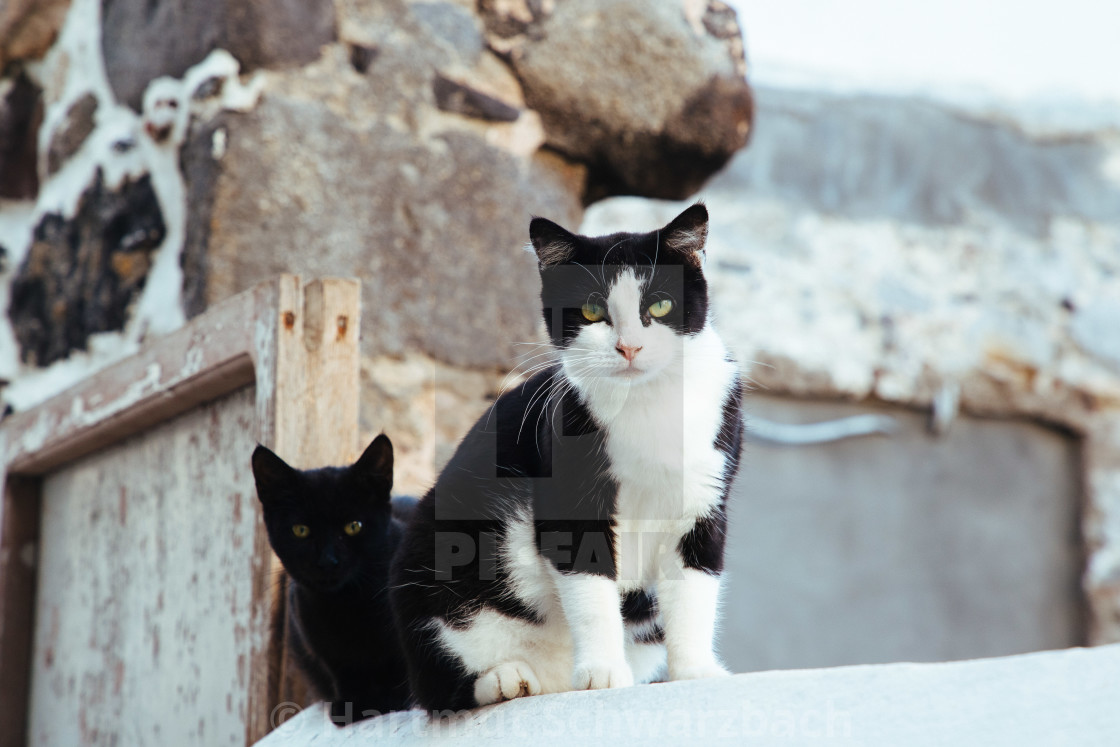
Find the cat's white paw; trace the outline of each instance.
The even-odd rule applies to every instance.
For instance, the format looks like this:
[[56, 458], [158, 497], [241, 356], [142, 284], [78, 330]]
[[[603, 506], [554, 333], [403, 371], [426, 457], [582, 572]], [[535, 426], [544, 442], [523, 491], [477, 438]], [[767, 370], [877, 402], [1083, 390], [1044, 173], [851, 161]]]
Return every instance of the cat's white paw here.
[[676, 667], [671, 666], [669, 674], [672, 681], [682, 680], [699, 679], [730, 676], [731, 672], [715, 661], [692, 664]]
[[480, 675], [475, 682], [474, 692], [476, 701], [480, 706], [521, 697], [540, 694], [541, 688], [538, 678], [528, 664], [518, 661], [501, 664]]
[[576, 666], [573, 675], [573, 690], [587, 690], [628, 687], [634, 684], [633, 674], [627, 662], [623, 660], [616, 662], [596, 662]]

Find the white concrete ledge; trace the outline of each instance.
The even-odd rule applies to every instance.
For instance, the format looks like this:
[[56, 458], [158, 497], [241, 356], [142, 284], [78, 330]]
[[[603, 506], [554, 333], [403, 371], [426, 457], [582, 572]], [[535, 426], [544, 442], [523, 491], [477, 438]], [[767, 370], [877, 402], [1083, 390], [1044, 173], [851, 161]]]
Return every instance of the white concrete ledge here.
[[609, 741], [611, 745], [691, 742], [763, 745], [906, 745], [910, 747], [954, 745], [1065, 745], [1114, 747], [1120, 743], [1120, 644], [1088, 649], [1072, 649], [993, 659], [931, 664], [899, 664], [753, 673], [723, 679], [649, 685], [617, 690], [567, 693], [526, 698], [434, 721], [421, 711], [392, 714], [336, 729], [321, 704], [297, 715], [257, 744], [263, 747], [401, 744], [450, 738], [475, 743], [514, 740], [518, 743], [569, 744]]

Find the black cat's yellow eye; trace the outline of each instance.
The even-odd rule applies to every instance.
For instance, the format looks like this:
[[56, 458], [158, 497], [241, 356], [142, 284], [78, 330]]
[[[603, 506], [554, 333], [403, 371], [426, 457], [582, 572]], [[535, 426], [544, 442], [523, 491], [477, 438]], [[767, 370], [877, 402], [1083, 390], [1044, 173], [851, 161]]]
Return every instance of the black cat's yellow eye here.
[[307, 537], [311, 534], [310, 529], [307, 525], [299, 524], [292, 526], [292, 531], [295, 537], [302, 539]]
[[597, 322], [601, 321], [606, 317], [607, 311], [602, 305], [594, 303], [585, 303], [581, 308], [582, 315], [587, 320], [591, 322]]
[[671, 300], [667, 299], [662, 299], [652, 304], [648, 309], [650, 315], [656, 318], [664, 317], [666, 315], [671, 311], [673, 304]]
[[362, 529], [362, 521], [355, 520], [348, 523], [344, 526], [344, 532], [350, 536], [356, 536]]

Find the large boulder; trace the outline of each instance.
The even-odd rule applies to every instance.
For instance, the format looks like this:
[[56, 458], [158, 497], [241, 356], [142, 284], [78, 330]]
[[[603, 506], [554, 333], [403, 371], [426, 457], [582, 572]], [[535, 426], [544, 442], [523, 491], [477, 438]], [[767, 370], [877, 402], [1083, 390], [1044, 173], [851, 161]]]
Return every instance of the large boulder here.
[[415, 347], [453, 363], [470, 366], [499, 366], [512, 360], [516, 342], [532, 339], [538, 318], [535, 262], [520, 250], [531, 214], [548, 214], [570, 223], [579, 219], [579, 206], [571, 185], [581, 174], [557, 157], [542, 154], [525, 163], [469, 132], [450, 130], [424, 141], [379, 122], [360, 130], [318, 103], [272, 96], [255, 112], [229, 124], [228, 144], [207, 205], [195, 205], [211, 217], [191, 238], [208, 243], [208, 302], [218, 301], [278, 272], [355, 275], [364, 282], [363, 340], [366, 353], [400, 353]]
[[[517, 97], [493, 70], [502, 66], [484, 46], [479, 21], [460, 7], [444, 3], [407, 4], [387, 2], [344, 16], [343, 36], [350, 50], [335, 49], [320, 64], [271, 86], [258, 108], [246, 115], [224, 115], [220, 123], [198, 124], [182, 152], [189, 207], [185, 266], [204, 269], [205, 287], [191, 286], [186, 296], [193, 312], [279, 272], [352, 275], [364, 280], [363, 350], [368, 356], [421, 351], [452, 364], [475, 367], [509, 366], [516, 357], [517, 343], [533, 339], [538, 322], [538, 278], [533, 258], [522, 250], [530, 217], [539, 213], [573, 225], [580, 220], [584, 169], [548, 151], [539, 151], [540, 125]], [[218, 157], [213, 146], [215, 135], [224, 143]], [[354, 50], [372, 50], [357, 61]]]
[[734, 11], [721, 2], [650, 2], [646, 0], [560, 0], [554, 3], [484, 0], [482, 4], [492, 45], [506, 54], [524, 87], [526, 103], [543, 116], [549, 146], [590, 167], [586, 202], [616, 193], [672, 199], [686, 199], [747, 142], [753, 115], [752, 93], [744, 78], [745, 64], [741, 35]]

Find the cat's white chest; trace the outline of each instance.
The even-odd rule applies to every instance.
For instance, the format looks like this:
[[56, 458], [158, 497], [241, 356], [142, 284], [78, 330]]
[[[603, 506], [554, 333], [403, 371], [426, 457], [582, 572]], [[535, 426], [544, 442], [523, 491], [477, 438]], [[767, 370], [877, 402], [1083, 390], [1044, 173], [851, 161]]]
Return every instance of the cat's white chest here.
[[596, 402], [593, 397], [590, 404], [606, 430], [606, 448], [612, 474], [619, 484], [616, 514], [621, 583], [628, 588], [637, 588], [657, 579], [669, 565], [667, 553], [675, 552], [681, 538], [691, 530], [698, 518], [708, 515], [721, 500], [726, 457], [714, 446], [723, 422], [723, 406], [730, 389], [738, 383], [736, 365], [726, 359], [726, 350], [712, 331], [708, 339], [687, 341], [694, 344], [678, 371], [646, 386], [634, 386], [624, 395]]

